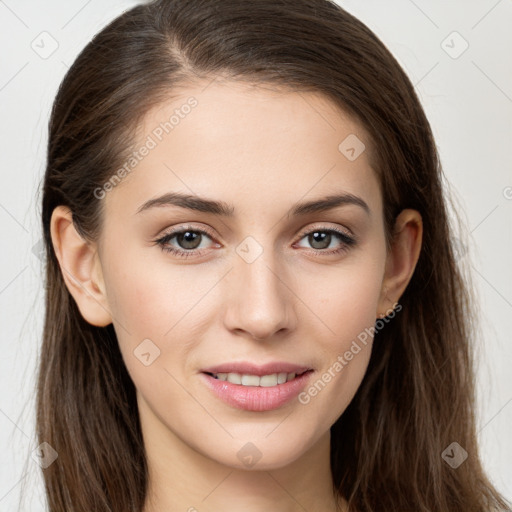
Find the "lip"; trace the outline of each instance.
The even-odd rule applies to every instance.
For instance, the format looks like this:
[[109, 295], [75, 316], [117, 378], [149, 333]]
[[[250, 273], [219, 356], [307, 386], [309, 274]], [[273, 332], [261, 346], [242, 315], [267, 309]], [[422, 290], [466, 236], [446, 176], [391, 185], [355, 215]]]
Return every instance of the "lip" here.
[[[306, 386], [311, 376], [315, 371], [309, 370], [289, 381], [285, 383], [269, 387], [251, 386], [245, 386], [217, 379], [207, 373], [201, 373], [200, 376], [212, 392], [226, 403], [234, 408], [258, 412], [274, 410], [289, 402], [299, 394]], [[263, 368], [267, 371], [268, 366]], [[225, 373], [220, 371], [215, 373]]]
[[249, 362], [243, 361], [241, 362], [237, 362], [225, 363], [200, 370], [204, 373], [234, 373], [255, 375], [257, 376], [270, 375], [276, 373], [295, 373], [299, 374], [312, 369], [310, 366], [294, 364], [292, 363], [275, 361], [260, 365]]

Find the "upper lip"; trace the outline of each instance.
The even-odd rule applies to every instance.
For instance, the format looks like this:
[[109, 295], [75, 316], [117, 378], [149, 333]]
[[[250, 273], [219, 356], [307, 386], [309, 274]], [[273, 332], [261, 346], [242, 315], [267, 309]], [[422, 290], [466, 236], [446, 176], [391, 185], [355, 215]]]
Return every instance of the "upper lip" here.
[[312, 369], [310, 366], [277, 361], [259, 365], [249, 362], [245, 362], [229, 362], [206, 368], [201, 371], [204, 373], [210, 373], [214, 374], [223, 373], [234, 373], [255, 375], [257, 376], [270, 375], [276, 373], [294, 373], [299, 374]]

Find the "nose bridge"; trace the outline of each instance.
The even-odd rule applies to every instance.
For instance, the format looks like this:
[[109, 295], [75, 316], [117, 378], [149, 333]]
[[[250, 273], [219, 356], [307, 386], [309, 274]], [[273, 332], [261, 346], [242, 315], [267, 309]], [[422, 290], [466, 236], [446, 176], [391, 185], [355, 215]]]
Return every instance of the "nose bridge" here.
[[[261, 339], [269, 337], [284, 327], [291, 327], [289, 323], [293, 317], [290, 291], [285, 283], [287, 279], [280, 260], [274, 253], [270, 242], [265, 245], [254, 237], [248, 236], [235, 248], [234, 263], [231, 285], [233, 292], [230, 306], [229, 327], [246, 331], [256, 338]], [[270, 240], [271, 236], [265, 239]]]

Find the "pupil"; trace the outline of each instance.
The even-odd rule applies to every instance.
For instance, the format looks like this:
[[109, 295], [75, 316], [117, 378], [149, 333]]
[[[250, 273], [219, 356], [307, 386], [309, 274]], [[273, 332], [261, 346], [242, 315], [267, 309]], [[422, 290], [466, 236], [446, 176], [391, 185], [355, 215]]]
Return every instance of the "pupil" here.
[[[330, 233], [319, 232], [315, 232], [310, 235], [310, 242], [313, 247], [317, 249], [325, 248], [329, 246], [330, 245], [331, 235]], [[320, 247], [317, 247], [314, 245], [318, 243], [320, 243]], [[327, 244], [325, 244], [326, 239], [327, 240]], [[320, 240], [317, 239], [319, 238]]]
[[[199, 244], [195, 243], [196, 244], [193, 243], [198, 241], [195, 239], [199, 239], [200, 235], [192, 232], [187, 231], [177, 236], [179, 240], [180, 245], [184, 244], [183, 247], [188, 249], [192, 249], [196, 248]], [[193, 244], [190, 247], [189, 244]]]

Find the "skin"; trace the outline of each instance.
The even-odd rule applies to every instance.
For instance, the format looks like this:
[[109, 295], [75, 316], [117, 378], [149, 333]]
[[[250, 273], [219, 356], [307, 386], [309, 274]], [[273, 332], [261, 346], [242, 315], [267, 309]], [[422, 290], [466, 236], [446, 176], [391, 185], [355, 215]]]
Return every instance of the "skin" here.
[[[135, 385], [150, 473], [150, 490], [145, 512], [243, 510], [249, 512], [335, 511], [347, 509], [344, 501], [335, 506], [329, 462], [330, 428], [347, 407], [365, 376], [373, 338], [305, 405], [296, 399], [273, 411], [258, 412], [235, 409], [217, 398], [202, 382], [201, 369], [221, 362], [246, 360], [261, 363], [277, 360], [309, 365], [315, 370], [309, 383], [317, 382], [350, 347], [354, 339], [398, 302], [414, 271], [421, 247], [422, 225], [418, 211], [404, 209], [396, 220], [396, 235], [391, 251], [386, 252], [380, 187], [369, 161], [371, 148], [365, 130], [321, 95], [220, 80], [188, 87], [177, 96], [148, 113], [138, 132], [138, 149], [151, 131], [194, 95], [199, 104], [106, 196], [104, 228], [97, 243], [87, 244], [75, 231], [68, 208], [55, 208], [51, 223], [52, 240], [66, 283], [84, 318], [95, 326], [114, 324], [125, 363]], [[158, 207], [135, 213], [145, 201], [170, 191], [188, 193], [223, 201], [235, 207], [233, 219], [171, 206]], [[175, 228], [209, 229], [214, 237], [203, 236], [194, 256], [184, 259], [165, 252], [154, 241]], [[287, 211], [298, 202], [319, 198], [337, 192], [349, 192], [363, 199], [370, 207], [370, 216], [358, 205], [347, 204], [326, 212], [287, 218]], [[357, 244], [338, 254], [324, 254], [344, 245], [335, 235], [324, 245], [301, 233], [336, 228], [357, 237]], [[351, 133], [366, 143], [366, 149], [352, 162], [337, 147]], [[148, 367], [133, 352], [144, 339], [151, 339], [161, 353]], [[235, 251], [249, 235], [263, 252], [250, 264]], [[250, 441], [262, 455], [251, 468], [244, 464], [236, 453]], [[166, 244], [186, 252], [187, 247], [175, 237]]]

